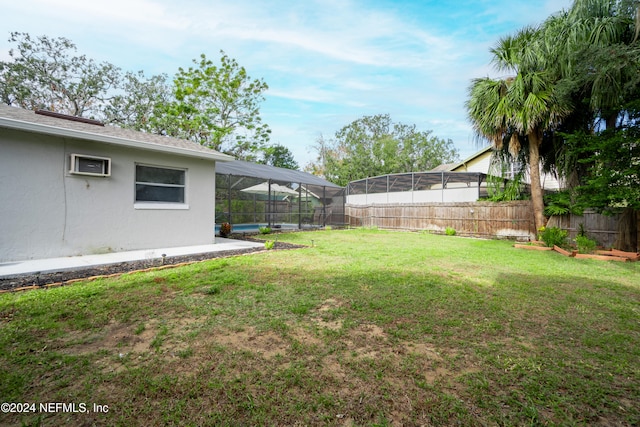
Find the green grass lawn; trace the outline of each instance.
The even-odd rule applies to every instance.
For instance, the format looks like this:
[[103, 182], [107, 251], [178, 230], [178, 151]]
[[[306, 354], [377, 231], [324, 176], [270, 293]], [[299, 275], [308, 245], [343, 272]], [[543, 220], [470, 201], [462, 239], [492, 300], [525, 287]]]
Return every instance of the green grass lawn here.
[[276, 251], [208, 261], [173, 269], [128, 275], [52, 289], [0, 295], [0, 395], [3, 402], [76, 404], [81, 413], [69, 413], [70, 407], [47, 413], [36, 407], [36, 413], [0, 414], [0, 425], [216, 425], [506, 425], [638, 425], [640, 411], [640, 264], [570, 259], [556, 253], [519, 250], [506, 241], [488, 241], [436, 235], [359, 229], [283, 234], [277, 239], [309, 246], [305, 249]]

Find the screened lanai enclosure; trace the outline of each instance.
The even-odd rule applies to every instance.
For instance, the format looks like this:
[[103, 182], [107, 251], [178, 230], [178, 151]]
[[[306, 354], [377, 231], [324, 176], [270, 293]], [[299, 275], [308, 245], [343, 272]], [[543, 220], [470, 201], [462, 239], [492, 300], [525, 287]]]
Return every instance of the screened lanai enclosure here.
[[344, 215], [345, 193], [343, 188], [316, 176], [304, 172], [241, 161], [217, 162], [216, 167], [216, 233], [218, 233], [220, 224], [227, 222], [231, 224], [233, 233], [248, 233], [257, 232], [260, 227], [269, 227], [273, 229], [310, 229], [328, 226], [343, 226], [345, 222]]
[[486, 174], [477, 172], [448, 172], [419, 172], [384, 175], [350, 182], [347, 188], [347, 204], [352, 205], [358, 205], [400, 203], [458, 202], [473, 202], [487, 195], [487, 189]]

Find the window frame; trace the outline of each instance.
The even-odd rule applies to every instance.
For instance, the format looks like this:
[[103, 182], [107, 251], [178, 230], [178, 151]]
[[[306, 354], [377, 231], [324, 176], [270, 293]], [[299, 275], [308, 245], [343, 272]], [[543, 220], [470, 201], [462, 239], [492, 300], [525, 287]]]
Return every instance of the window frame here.
[[[187, 200], [188, 174], [188, 169], [179, 167], [141, 163], [136, 162], [134, 165], [134, 209], [153, 209], [176, 210], [189, 209], [188, 198]], [[140, 185], [145, 185], [153, 187], [178, 188], [182, 188], [183, 201], [151, 201], [137, 200], [137, 187]], [[184, 184], [173, 184], [157, 183], [142, 181], [138, 181], [138, 167], [143, 167], [175, 171], [179, 171], [183, 173]]]
[[[70, 153], [69, 164], [69, 174], [74, 175], [101, 177], [111, 177], [111, 158], [107, 157], [74, 153]], [[81, 161], [95, 161], [101, 163], [101, 172], [95, 172], [81, 171]]]

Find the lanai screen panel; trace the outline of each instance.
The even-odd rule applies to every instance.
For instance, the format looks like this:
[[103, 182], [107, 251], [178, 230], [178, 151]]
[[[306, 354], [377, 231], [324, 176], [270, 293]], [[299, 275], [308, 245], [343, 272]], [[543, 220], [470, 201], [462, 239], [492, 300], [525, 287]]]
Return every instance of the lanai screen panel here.
[[352, 204], [411, 203], [457, 201], [473, 201], [486, 196], [486, 175], [474, 172], [414, 172], [416, 173], [393, 174], [373, 177], [351, 182], [348, 186], [348, 203]]
[[[269, 226], [273, 228], [310, 228], [328, 225], [345, 225], [344, 212], [345, 192], [343, 188], [313, 175], [303, 172], [240, 161], [216, 164], [216, 225], [225, 222], [237, 225]], [[246, 227], [237, 227], [238, 230]]]

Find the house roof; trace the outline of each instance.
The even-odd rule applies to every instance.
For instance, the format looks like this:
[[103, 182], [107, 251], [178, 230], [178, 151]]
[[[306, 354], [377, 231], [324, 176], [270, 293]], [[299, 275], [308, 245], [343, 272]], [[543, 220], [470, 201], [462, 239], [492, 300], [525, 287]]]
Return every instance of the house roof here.
[[430, 172], [434, 172], [449, 171], [453, 168], [459, 164], [455, 163], [448, 163], [446, 164], [442, 164], [430, 170]]
[[89, 120], [78, 121], [73, 116], [57, 117], [46, 114], [38, 114], [33, 111], [0, 104], [0, 128], [4, 128], [49, 135], [100, 142], [115, 145], [167, 153], [184, 156], [224, 162], [233, 160], [233, 157], [219, 152], [190, 141], [176, 138], [130, 130], [107, 125], [96, 124]]
[[487, 152], [492, 150], [492, 146], [487, 146], [459, 163], [443, 164], [431, 170], [434, 171], [454, 171], [462, 166], [479, 157]]
[[283, 168], [237, 160], [216, 165], [216, 173], [240, 176], [246, 176], [264, 179], [270, 179], [277, 181], [329, 187], [341, 188], [341, 187], [322, 178], [305, 172]]

